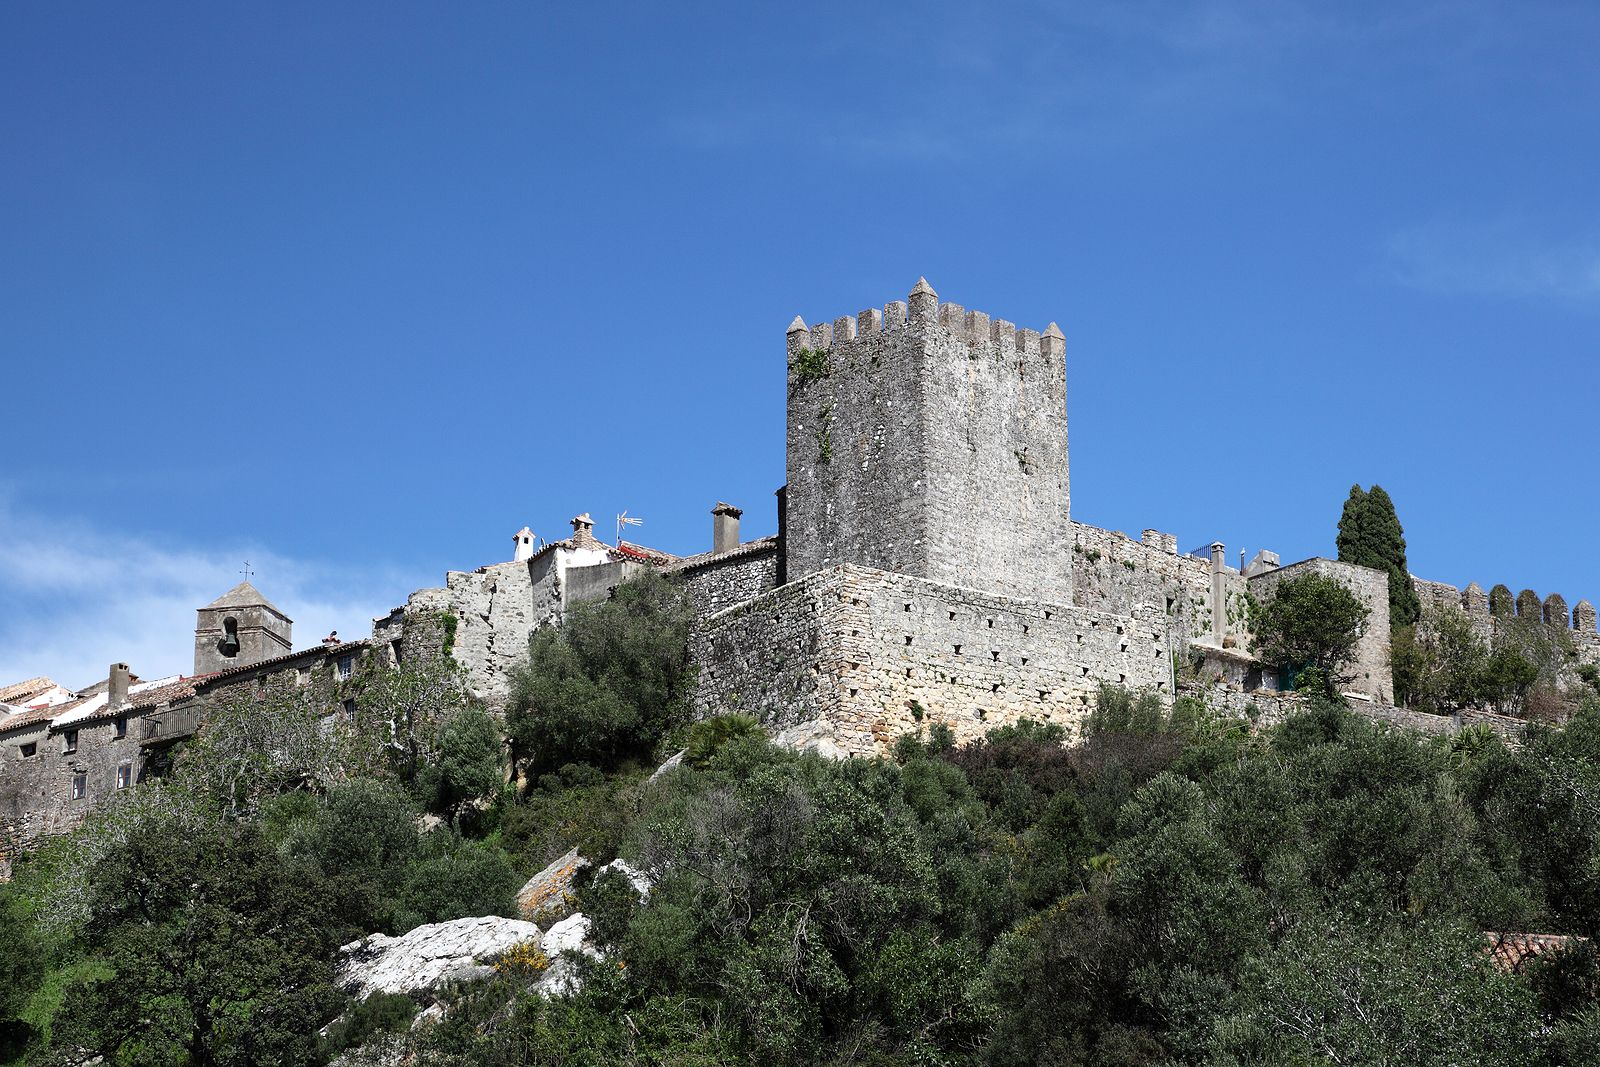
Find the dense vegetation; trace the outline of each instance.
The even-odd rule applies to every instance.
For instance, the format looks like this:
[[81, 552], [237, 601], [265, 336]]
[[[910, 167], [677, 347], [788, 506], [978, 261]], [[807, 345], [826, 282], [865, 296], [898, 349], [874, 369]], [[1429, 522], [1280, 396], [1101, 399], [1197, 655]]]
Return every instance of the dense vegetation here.
[[1334, 697], [1351, 677], [1349, 669], [1369, 612], [1345, 586], [1333, 578], [1311, 572], [1283, 581], [1265, 605], [1254, 614], [1255, 652], [1264, 661], [1277, 667], [1286, 686]]
[[[670, 587], [649, 584], [587, 612], [576, 627], [538, 637], [508, 724], [527, 772], [517, 788], [488, 773], [499, 739], [449, 674], [416, 667], [375, 679], [358, 721], [329, 729], [288, 695], [224, 710], [163, 783], [133, 791], [79, 832], [32, 855], [0, 894], [9, 936], [0, 950], [0, 1008], [13, 1056], [34, 1063], [72, 1062], [88, 1051], [122, 1064], [316, 1064], [341, 1051], [356, 1063], [406, 1051], [424, 1064], [812, 1064], [909, 1065], [1584, 1064], [1600, 1058], [1599, 967], [1585, 940], [1515, 976], [1492, 966], [1483, 931], [1600, 932], [1600, 700], [1589, 700], [1562, 729], [1534, 725], [1519, 745], [1476, 729], [1446, 740], [1381, 728], [1326, 700], [1269, 731], [1217, 717], [1190, 698], [1167, 711], [1152, 697], [1105, 689], [1080, 738], [1050, 724], [1020, 723], [958, 747], [939, 723], [899, 742], [889, 758], [834, 762], [769, 746], [752, 720], [735, 717], [688, 726], [682, 708], [681, 610]], [[553, 1000], [528, 992], [537, 961], [447, 993], [444, 1019], [409, 1030], [418, 1004], [384, 996], [353, 1007], [332, 982], [337, 946], [357, 936], [466, 914], [507, 913], [518, 882], [575, 843], [597, 864], [620, 854], [657, 880], [643, 899], [614, 874], [581, 882], [577, 899], [607, 955], [579, 962], [582, 990]], [[682, 766], [647, 782], [659, 757], [687, 747]]]

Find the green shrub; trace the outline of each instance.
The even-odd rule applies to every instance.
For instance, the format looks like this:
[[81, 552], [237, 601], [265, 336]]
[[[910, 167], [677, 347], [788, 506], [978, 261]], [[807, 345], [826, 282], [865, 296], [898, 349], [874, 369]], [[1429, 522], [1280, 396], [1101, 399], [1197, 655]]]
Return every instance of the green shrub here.
[[461, 840], [445, 833], [430, 834], [425, 853], [407, 868], [404, 882], [398, 888], [399, 905], [407, 912], [407, 927], [472, 916], [497, 915], [512, 916], [516, 915], [514, 896], [521, 883], [505, 852], [490, 843]]
[[493, 718], [479, 708], [469, 707], [458, 712], [445, 722], [439, 731], [436, 757], [417, 774], [418, 792], [424, 797], [427, 808], [456, 820], [466, 805], [494, 796], [503, 787], [505, 780], [502, 764], [503, 747], [500, 727]]
[[1256, 630], [1258, 655], [1273, 666], [1299, 674], [1315, 670], [1316, 689], [1334, 697], [1350, 677], [1346, 669], [1353, 658], [1369, 610], [1338, 580], [1316, 573], [1306, 573], [1281, 582], [1261, 611]]
[[765, 733], [759, 721], [755, 717], [739, 714], [726, 714], [713, 717], [696, 723], [691, 729], [684, 760], [692, 765], [704, 765], [725, 745], [736, 740], [754, 737], [764, 737]]
[[374, 993], [352, 1005], [347, 1012], [328, 1027], [324, 1042], [324, 1051], [330, 1055], [362, 1046], [374, 1037], [386, 1034], [401, 1034], [408, 1031], [420, 1008], [410, 996], [400, 993]]
[[512, 699], [507, 721], [516, 751], [536, 774], [572, 763], [589, 763], [606, 770], [628, 761], [648, 758], [671, 729], [687, 719], [685, 703], [688, 683], [687, 637], [690, 611], [679, 584], [650, 571], [619, 586], [609, 601], [572, 607], [563, 626], [537, 629], [531, 639], [528, 659], [512, 672]]

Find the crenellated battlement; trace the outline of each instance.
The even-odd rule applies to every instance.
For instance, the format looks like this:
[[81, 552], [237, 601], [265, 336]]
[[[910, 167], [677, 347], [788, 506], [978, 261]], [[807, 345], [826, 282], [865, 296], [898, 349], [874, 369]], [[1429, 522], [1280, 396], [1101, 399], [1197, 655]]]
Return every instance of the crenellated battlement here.
[[1475, 580], [1461, 590], [1447, 583], [1427, 581], [1413, 576], [1412, 583], [1423, 603], [1462, 610], [1471, 618], [1486, 625], [1493, 618], [1513, 618], [1544, 623], [1557, 628], [1592, 634], [1596, 632], [1596, 610], [1588, 600], [1580, 600], [1569, 609], [1566, 599], [1560, 593], [1552, 593], [1541, 599], [1534, 590], [1524, 589], [1513, 599], [1508, 588], [1496, 586], [1500, 594], [1488, 593]]
[[869, 340], [881, 335], [915, 327], [934, 326], [969, 345], [1019, 353], [1024, 360], [1040, 356], [1065, 357], [1065, 338], [1057, 323], [1051, 322], [1043, 332], [1017, 326], [1010, 321], [949, 302], [938, 302], [936, 292], [921, 278], [906, 301], [889, 301], [881, 311], [873, 308], [810, 326], [798, 315], [787, 329], [788, 350], [791, 358], [804, 349], [816, 352], [830, 352], [836, 345]]

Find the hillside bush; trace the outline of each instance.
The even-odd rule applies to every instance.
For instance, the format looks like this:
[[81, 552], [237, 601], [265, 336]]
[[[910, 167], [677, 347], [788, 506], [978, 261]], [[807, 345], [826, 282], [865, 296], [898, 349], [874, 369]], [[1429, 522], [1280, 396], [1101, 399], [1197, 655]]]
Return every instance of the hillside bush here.
[[511, 673], [512, 698], [508, 712], [509, 730], [517, 755], [535, 775], [580, 762], [611, 770], [628, 761], [648, 758], [671, 730], [687, 720], [689, 607], [679, 583], [648, 571], [618, 586], [610, 600], [571, 607], [563, 626], [538, 628], [531, 637], [528, 658]]
[[[263, 764], [284, 771], [241, 791], [241, 746], [216, 746], [169, 781], [142, 785], [91, 815], [82, 828], [20, 859], [0, 898], [10, 948], [0, 950], [0, 1024], [12, 1058], [27, 1063], [321, 1064], [338, 1051], [347, 1063], [723, 1065], [1194, 1065], [1361, 1063], [1557, 1066], [1588, 1061], [1600, 1044], [1600, 697], [1583, 702], [1563, 725], [1530, 724], [1514, 744], [1485, 729], [1442, 738], [1377, 725], [1324, 696], [1273, 728], [1257, 730], [1188, 699], [1166, 709], [1153, 695], [1103, 689], [1082, 727], [1025, 719], [956, 746], [948, 724], [924, 720], [884, 758], [827, 759], [772, 746], [748, 720], [711, 720], [686, 731], [694, 758], [650, 784], [642, 754], [659, 744], [674, 713], [642, 703], [673, 690], [665, 608], [639, 636], [589, 634], [564, 653], [587, 684], [640, 706], [630, 741], [572, 746], [598, 759], [541, 766], [520, 794], [496, 792], [483, 817], [424, 831], [418, 800], [434, 796], [385, 760], [344, 776], [288, 773], [297, 760]], [[570, 996], [547, 998], [532, 990], [545, 961], [529, 950], [477, 981], [440, 991], [444, 1016], [411, 1029], [415, 1002], [386, 996], [355, 1009], [332, 982], [338, 946], [361, 934], [469, 915], [513, 913], [512, 893], [525, 877], [575, 846], [596, 867], [619, 855], [655, 881], [646, 896], [615, 872], [577, 879], [574, 896], [605, 956], [561, 959], [582, 982]], [[1566, 948], [1514, 974], [1493, 965], [1485, 930], [1574, 935]], [[463, 724], [460, 781], [486, 783], [483, 730]]]
[[1331, 577], [1309, 572], [1281, 582], [1261, 610], [1256, 627], [1258, 655], [1276, 668], [1312, 675], [1317, 681], [1313, 688], [1332, 697], [1351, 677], [1347, 669], [1352, 660], [1369, 611], [1344, 585]]

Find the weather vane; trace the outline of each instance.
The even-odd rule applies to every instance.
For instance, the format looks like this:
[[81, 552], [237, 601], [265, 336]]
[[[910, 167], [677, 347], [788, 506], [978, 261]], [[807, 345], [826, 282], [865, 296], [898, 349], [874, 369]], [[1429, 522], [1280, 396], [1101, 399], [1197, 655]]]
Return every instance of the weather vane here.
[[247, 581], [255, 573], [251, 567], [250, 561], [246, 560], [245, 559], [243, 568], [240, 573], [244, 575]]

